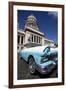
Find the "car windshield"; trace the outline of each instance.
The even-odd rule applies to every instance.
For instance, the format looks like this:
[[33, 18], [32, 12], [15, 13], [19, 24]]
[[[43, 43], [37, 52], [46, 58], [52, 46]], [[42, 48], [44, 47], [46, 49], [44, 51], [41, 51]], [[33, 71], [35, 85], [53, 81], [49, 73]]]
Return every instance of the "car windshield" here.
[[51, 47], [50, 50], [49, 54], [48, 55], [49, 59], [50, 58], [58, 57], [58, 48]]

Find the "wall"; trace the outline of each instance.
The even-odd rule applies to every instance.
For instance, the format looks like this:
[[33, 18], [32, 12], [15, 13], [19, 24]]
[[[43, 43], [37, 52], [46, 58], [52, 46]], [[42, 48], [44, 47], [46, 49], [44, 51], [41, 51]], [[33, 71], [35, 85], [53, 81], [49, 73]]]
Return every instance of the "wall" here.
[[[8, 21], [8, 2], [9, 0], [0, 0], [0, 90], [9, 90], [8, 87], [8, 52], [9, 54], [8, 49], [9, 51], [8, 44], [8, 24], [9, 26]], [[66, 87], [66, 85], [62, 86], [57, 86], [47, 87], [43, 87], [29, 88], [26, 89], [24, 87], [23, 90], [37, 90], [35, 89], [39, 90], [42, 89], [42, 90], [46, 89], [47, 90], [54, 89], [54, 90], [58, 89], [62, 90], [63, 89], [64, 90]], [[38, 3], [44, 3], [42, 2], [47, 3], [55, 3], [53, 4], [59, 3], [57, 4], [61, 3], [59, 4], [65, 4], [66, 7], [65, 0], [38, 0]], [[32, 1], [33, 2], [37, 2], [37, 0], [28, 0], [29, 3], [30, 2]], [[15, 1], [21, 1], [21, 0], [14, 0]], [[22, 0], [23, 1], [26, 2], [27, 0]], [[15, 89], [18, 90], [20, 89]], [[13, 0], [11, 0], [12, 2]], [[66, 64], [66, 61], [65, 62]], [[66, 69], [66, 66], [65, 67]]]

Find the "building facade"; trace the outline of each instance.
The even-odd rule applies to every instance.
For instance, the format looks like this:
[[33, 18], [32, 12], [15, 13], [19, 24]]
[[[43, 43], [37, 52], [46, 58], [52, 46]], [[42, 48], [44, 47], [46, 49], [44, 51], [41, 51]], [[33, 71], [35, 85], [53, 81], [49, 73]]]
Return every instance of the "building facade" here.
[[37, 24], [37, 19], [33, 16], [35, 15], [31, 15], [29, 16], [28, 16], [26, 21], [25, 28], [22, 30], [18, 29], [17, 32], [17, 41], [18, 45], [17, 46], [18, 50], [20, 50], [24, 48], [34, 47], [35, 46], [40, 45], [44, 46], [42, 45], [47, 45], [54, 46], [54, 41], [50, 40], [46, 38], [45, 37], [44, 33], [40, 32], [39, 28]]

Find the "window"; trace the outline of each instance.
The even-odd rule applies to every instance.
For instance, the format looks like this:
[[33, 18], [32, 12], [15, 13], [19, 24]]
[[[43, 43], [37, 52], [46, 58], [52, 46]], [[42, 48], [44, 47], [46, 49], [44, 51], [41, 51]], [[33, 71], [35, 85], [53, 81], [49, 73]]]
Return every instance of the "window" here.
[[34, 36], [34, 42], [36, 42], [36, 36]]
[[40, 38], [40, 42], [42, 45], [42, 38]]
[[23, 47], [20, 48], [23, 49]]
[[19, 46], [16, 48], [19, 49]]
[[38, 35], [37, 37], [37, 44], [38, 42]]
[[44, 43], [46, 45], [50, 45], [50, 42], [45, 40]]
[[23, 44], [23, 36], [21, 36], [21, 44]]
[[40, 42], [40, 36], [39, 38], [39, 44]]
[[19, 45], [20, 41], [20, 36], [18, 34], [18, 39], [17, 40], [19, 41], [17, 41]]
[[33, 43], [33, 35], [31, 33], [31, 40]]

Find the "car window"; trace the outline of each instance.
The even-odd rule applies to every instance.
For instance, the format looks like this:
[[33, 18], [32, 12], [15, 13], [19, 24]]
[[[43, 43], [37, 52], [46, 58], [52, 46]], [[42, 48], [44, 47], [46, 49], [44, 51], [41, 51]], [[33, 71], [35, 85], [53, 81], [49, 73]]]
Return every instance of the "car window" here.
[[45, 48], [43, 52], [46, 53], [48, 53], [50, 51], [50, 47], [46, 47], [48, 48]]

